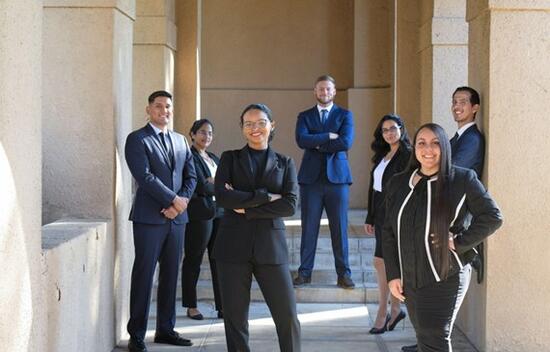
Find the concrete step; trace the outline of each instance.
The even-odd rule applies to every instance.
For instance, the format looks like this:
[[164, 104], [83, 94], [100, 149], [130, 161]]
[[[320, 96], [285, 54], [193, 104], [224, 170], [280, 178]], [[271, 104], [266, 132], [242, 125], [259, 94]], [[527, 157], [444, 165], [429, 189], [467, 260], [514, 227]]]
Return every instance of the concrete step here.
[[[351, 268], [352, 272], [352, 279], [357, 283], [370, 283], [375, 284], [377, 283], [375, 267], [370, 266], [365, 268]], [[312, 275], [312, 280], [314, 283], [325, 284], [332, 284], [336, 282], [337, 276], [334, 267], [326, 269], [320, 269], [316, 267]], [[199, 280], [207, 281], [212, 279], [211, 271], [209, 266], [203, 266], [200, 273]], [[297, 275], [299, 265], [291, 265], [291, 274], [293, 278]]]
[[[297, 302], [302, 303], [376, 303], [378, 299], [378, 290], [376, 284], [360, 283], [356, 282], [356, 286], [353, 290], [344, 289], [337, 287], [335, 283], [331, 284], [318, 284], [314, 283], [297, 288], [295, 290]], [[211, 281], [199, 281], [197, 288], [197, 295], [203, 300], [212, 300], [214, 299]], [[257, 283], [253, 281], [251, 289], [251, 301], [265, 301]], [[179, 291], [178, 296], [182, 293]]]

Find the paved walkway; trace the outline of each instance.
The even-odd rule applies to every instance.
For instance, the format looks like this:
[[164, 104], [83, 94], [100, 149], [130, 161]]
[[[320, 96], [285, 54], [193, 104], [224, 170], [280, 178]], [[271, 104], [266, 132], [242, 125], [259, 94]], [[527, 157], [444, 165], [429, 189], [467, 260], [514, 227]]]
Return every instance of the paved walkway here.
[[[394, 331], [385, 333], [381, 335], [369, 335], [368, 331], [376, 314], [376, 304], [333, 304], [301, 303], [297, 306], [302, 329], [302, 352], [336, 352], [340, 351], [383, 352], [398, 352], [402, 346], [414, 343], [414, 332], [410, 323], [407, 319], [396, 327]], [[176, 330], [181, 333], [184, 337], [192, 339], [194, 346], [190, 347], [177, 347], [152, 343], [155, 324], [155, 317], [151, 316], [146, 342], [150, 352], [186, 351], [193, 352], [216, 352], [226, 351], [224, 329], [222, 320], [208, 317], [215, 317], [212, 302], [199, 302], [199, 309], [208, 318], [202, 321], [195, 321], [185, 317], [185, 311], [182, 307], [178, 308]], [[253, 352], [279, 352], [275, 328], [267, 307], [264, 302], [255, 302], [251, 304], [250, 317], [250, 347]], [[465, 338], [461, 332], [455, 329], [453, 340], [454, 352], [471, 352], [476, 350]], [[119, 348], [115, 349], [116, 352], [126, 351], [126, 340]], [[155, 307], [151, 311], [154, 316]]]

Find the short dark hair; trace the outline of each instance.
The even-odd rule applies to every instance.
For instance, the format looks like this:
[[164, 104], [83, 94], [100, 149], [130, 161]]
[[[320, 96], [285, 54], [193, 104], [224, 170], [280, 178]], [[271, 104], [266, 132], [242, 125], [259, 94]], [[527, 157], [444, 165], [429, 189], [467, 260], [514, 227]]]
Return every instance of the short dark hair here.
[[320, 82], [325, 81], [329, 81], [336, 85], [335, 79], [331, 76], [327, 74], [319, 76], [315, 82], [315, 85]]
[[[240, 123], [241, 127], [243, 126], [243, 122], [244, 122], [243, 118], [246, 113], [252, 110], [258, 110], [264, 113], [270, 122], [273, 122], [272, 112], [271, 110], [267, 105], [259, 103], [255, 103], [247, 106], [243, 111], [240, 116]], [[274, 130], [272, 129], [270, 133], [269, 140], [269, 142], [271, 142], [274, 136]]]
[[478, 92], [474, 89], [470, 87], [467, 86], [457, 87], [453, 94], [453, 98], [457, 92], [464, 91], [470, 93], [470, 103], [473, 105], [480, 105], [480, 97]]
[[212, 127], [212, 131], [214, 128], [214, 127], [212, 123], [209, 119], [204, 118], [202, 119], [196, 120], [192, 125], [189, 132], [190, 136], [192, 135], [190, 134], [196, 134], [197, 132], [203, 125], [208, 124]]
[[172, 95], [168, 92], [163, 90], [158, 90], [160, 91], [156, 91], [150, 94], [148, 98], [148, 102], [149, 104], [153, 103], [156, 98], [159, 97], [166, 97], [172, 99]]
[[266, 114], [267, 117], [270, 122], [273, 122], [272, 113], [272, 112], [267, 105], [259, 103], [255, 103], [247, 106], [243, 111], [240, 116], [240, 121], [241, 125], [242, 125], [244, 121], [243, 120], [244, 115], [249, 111], [253, 110], [257, 110], [261, 111]]
[[382, 126], [384, 122], [390, 120], [395, 122], [399, 127], [401, 131], [400, 143], [410, 147], [410, 140], [406, 129], [403, 121], [399, 115], [395, 114], [387, 114], [382, 117], [375, 129], [373, 134], [374, 138], [370, 148], [374, 151], [374, 155], [371, 160], [375, 163], [380, 162], [385, 155], [390, 151], [390, 145], [384, 140], [382, 132]]

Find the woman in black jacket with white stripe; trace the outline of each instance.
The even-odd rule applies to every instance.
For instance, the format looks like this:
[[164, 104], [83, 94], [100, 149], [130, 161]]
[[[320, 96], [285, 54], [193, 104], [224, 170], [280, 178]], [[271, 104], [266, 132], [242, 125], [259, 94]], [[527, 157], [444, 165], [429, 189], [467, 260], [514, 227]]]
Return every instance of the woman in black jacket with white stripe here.
[[382, 238], [387, 277], [391, 293], [406, 304], [418, 341], [418, 351], [452, 351], [450, 336], [456, 316], [469, 285], [471, 269], [467, 261], [470, 251], [502, 225], [502, 213], [472, 170], [451, 166], [450, 145], [445, 131], [437, 124], [430, 123], [422, 126], [415, 135], [409, 170], [392, 177], [386, 189], [386, 215]]

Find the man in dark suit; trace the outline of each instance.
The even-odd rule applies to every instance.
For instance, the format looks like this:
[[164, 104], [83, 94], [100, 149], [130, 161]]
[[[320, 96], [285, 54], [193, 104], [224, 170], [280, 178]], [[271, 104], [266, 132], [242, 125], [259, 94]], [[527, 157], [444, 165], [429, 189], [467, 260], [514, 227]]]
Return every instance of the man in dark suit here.
[[480, 98], [478, 92], [472, 88], [468, 87], [458, 87], [453, 94], [452, 107], [452, 111], [454, 119], [458, 126], [458, 130], [454, 136], [450, 141], [452, 150], [452, 163], [458, 166], [472, 169], [476, 172], [477, 176], [481, 179], [483, 169], [485, 150], [485, 141], [475, 122], [475, 116], [480, 107]]
[[[452, 101], [452, 113], [458, 129], [450, 141], [452, 153], [452, 164], [462, 167], [473, 169], [481, 180], [483, 168], [485, 151], [485, 141], [475, 122], [475, 117], [480, 107], [480, 97], [477, 91], [473, 88], [464, 86], [465, 87], [458, 87], [453, 94]], [[483, 242], [474, 249], [479, 253], [474, 258], [471, 265], [477, 270], [478, 276], [478, 282], [481, 282], [483, 277]], [[417, 345], [412, 345], [402, 347], [402, 352], [417, 352]]]
[[314, 262], [321, 216], [324, 207], [328, 217], [336, 270], [338, 276], [337, 285], [343, 288], [352, 289], [355, 285], [352, 280], [348, 257], [347, 216], [349, 197], [349, 186], [352, 182], [352, 178], [347, 153], [352, 144], [354, 131], [352, 113], [334, 104], [333, 100], [336, 94], [335, 81], [331, 76], [325, 75], [317, 79], [314, 90], [314, 95], [318, 102], [316, 106], [299, 114], [296, 126], [296, 140], [299, 147], [305, 151], [299, 172], [298, 179], [300, 186], [302, 231], [300, 252], [301, 256], [301, 264], [299, 268], [298, 275], [294, 280], [294, 285], [298, 286], [310, 283]]
[[196, 184], [196, 175], [191, 153], [185, 137], [167, 129], [172, 116], [172, 95], [165, 91], [156, 91], [149, 96], [146, 111], [149, 117], [149, 123], [142, 128], [131, 133], [127, 138], [125, 148], [125, 157], [130, 170], [137, 184], [137, 188], [130, 218], [133, 223], [133, 231], [135, 251], [135, 259], [132, 271], [130, 305], [130, 317], [127, 327], [130, 337], [128, 347], [131, 352], [140, 352], [147, 351], [144, 341], [147, 325], [153, 278], [157, 262], [159, 262], [159, 279], [157, 298], [157, 321], [154, 342], [185, 346], [193, 345], [190, 340], [182, 338], [174, 329], [176, 317], [175, 305], [178, 271], [181, 260], [185, 225], [188, 221], [186, 209]]

